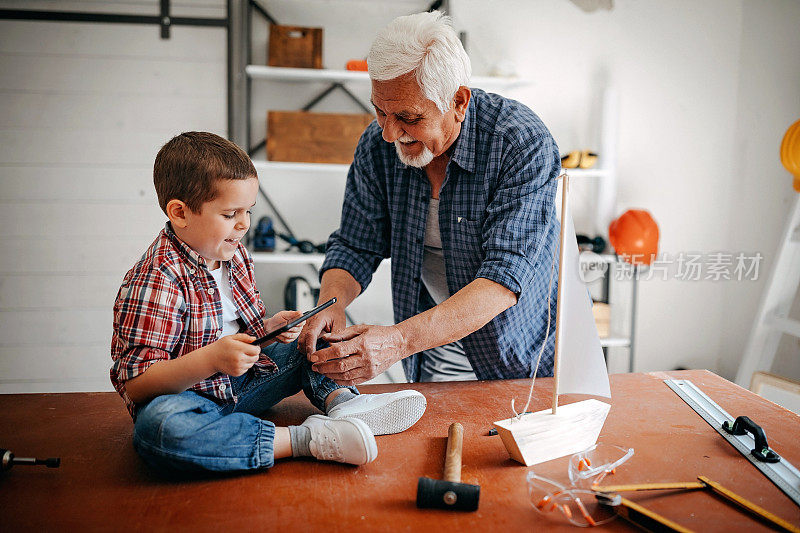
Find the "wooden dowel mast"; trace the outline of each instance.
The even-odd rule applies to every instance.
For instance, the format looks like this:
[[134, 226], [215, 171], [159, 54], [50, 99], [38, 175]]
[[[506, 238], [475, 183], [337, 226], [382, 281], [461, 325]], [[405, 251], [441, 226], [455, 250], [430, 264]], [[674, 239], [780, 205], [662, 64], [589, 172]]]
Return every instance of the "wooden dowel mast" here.
[[557, 298], [556, 333], [555, 340], [554, 367], [554, 378], [553, 395], [552, 414], [556, 414], [558, 405], [559, 383], [559, 370], [561, 354], [561, 349], [560, 340], [562, 333], [562, 325], [561, 314], [564, 292], [564, 272], [567, 232], [566, 230], [569, 181], [569, 176], [565, 173], [562, 177], [562, 194], [560, 240]]

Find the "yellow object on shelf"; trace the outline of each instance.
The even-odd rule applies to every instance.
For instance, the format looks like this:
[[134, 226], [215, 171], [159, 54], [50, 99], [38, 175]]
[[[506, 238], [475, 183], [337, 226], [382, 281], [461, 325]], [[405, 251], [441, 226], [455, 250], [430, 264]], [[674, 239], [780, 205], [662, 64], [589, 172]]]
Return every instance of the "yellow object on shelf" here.
[[584, 150], [582, 151], [571, 151], [566, 155], [561, 157], [561, 166], [565, 169], [571, 169], [575, 168], [586, 169], [592, 168], [596, 162], [599, 155], [588, 150]]
[[610, 337], [610, 307], [608, 304], [601, 302], [594, 302], [592, 309], [593, 315], [598, 333], [598, 335], [601, 339]]
[[794, 176], [793, 184], [795, 191], [800, 192], [800, 119], [788, 128], [781, 143], [780, 152], [781, 161], [784, 167]]

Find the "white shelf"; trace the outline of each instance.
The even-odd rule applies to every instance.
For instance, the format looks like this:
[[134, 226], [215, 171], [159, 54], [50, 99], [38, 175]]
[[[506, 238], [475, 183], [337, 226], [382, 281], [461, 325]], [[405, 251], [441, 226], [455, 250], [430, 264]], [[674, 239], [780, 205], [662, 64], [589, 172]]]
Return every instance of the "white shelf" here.
[[348, 171], [350, 165], [342, 164], [314, 163], [294, 162], [277, 162], [262, 160], [253, 160], [253, 164], [258, 172], [287, 171], [302, 171], [327, 172], [345, 175]]
[[[250, 254], [253, 259], [254, 263], [267, 264], [309, 264], [319, 266], [323, 264], [325, 258], [325, 254], [319, 253], [315, 253], [305, 254], [297, 252], [255, 252], [251, 251]], [[391, 259], [383, 259], [383, 262], [389, 263]]]
[[579, 255], [579, 259], [581, 263], [589, 263], [593, 264], [598, 263], [618, 263], [618, 255], [607, 253], [601, 254], [596, 254], [589, 256], [581, 254]]
[[257, 65], [248, 65], [245, 69], [246, 74], [252, 79], [257, 79], [304, 82], [308, 81], [333, 82], [368, 81], [368, 76], [366, 72], [341, 70], [302, 68], [276, 67]]
[[304, 254], [296, 252], [251, 252], [254, 263], [275, 264], [309, 264], [321, 266], [326, 255], [320, 253]]
[[600, 343], [601, 347], [630, 347], [630, 338], [621, 336], [610, 336], [608, 337], [600, 337]]
[[562, 169], [562, 174], [564, 173], [568, 174], [572, 178], [607, 178], [611, 175], [611, 171], [607, 169], [596, 168], [586, 169]]
[[[248, 65], [245, 69], [247, 75], [252, 79], [298, 82], [306, 82], [311, 81], [335, 83], [356, 82], [369, 83], [369, 77], [367, 72], [342, 70], [276, 67], [257, 65]], [[531, 81], [519, 78], [486, 77], [479, 76], [471, 78], [470, 84], [480, 88], [488, 88], [507, 89], [521, 86], [530, 85]]]
[[[301, 171], [328, 172], [338, 174], [346, 174], [350, 166], [346, 164], [313, 163], [299, 162], [278, 162], [263, 160], [252, 160], [257, 171]], [[604, 178], [610, 175], [610, 171], [606, 169], [564, 169], [570, 176], [576, 178]]]

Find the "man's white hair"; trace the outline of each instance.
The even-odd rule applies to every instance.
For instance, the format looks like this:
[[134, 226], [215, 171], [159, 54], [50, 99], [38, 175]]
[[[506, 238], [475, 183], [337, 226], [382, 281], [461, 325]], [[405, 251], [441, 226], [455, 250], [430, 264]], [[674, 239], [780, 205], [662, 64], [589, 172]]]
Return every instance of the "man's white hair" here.
[[451, 18], [437, 11], [433, 11], [398, 17], [378, 33], [372, 45], [367, 58], [369, 76], [372, 80], [381, 81], [390, 80], [413, 71], [424, 96], [433, 102], [443, 114], [451, 107], [454, 95], [460, 86], [468, 84], [471, 74], [471, 63], [451, 24]]

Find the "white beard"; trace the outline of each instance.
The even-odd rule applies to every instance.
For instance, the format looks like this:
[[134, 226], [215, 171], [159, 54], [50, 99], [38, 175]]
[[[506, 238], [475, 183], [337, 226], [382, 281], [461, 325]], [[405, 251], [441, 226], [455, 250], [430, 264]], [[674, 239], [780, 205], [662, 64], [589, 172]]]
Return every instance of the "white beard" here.
[[404, 154], [402, 150], [402, 143], [398, 140], [394, 142], [397, 154], [400, 160], [405, 164], [413, 167], [422, 168], [428, 165], [434, 157], [434, 155], [427, 147], [423, 145], [421, 154], [414, 156], [409, 156]]

